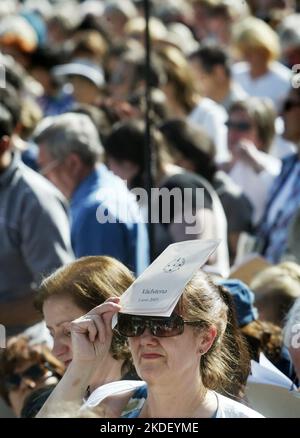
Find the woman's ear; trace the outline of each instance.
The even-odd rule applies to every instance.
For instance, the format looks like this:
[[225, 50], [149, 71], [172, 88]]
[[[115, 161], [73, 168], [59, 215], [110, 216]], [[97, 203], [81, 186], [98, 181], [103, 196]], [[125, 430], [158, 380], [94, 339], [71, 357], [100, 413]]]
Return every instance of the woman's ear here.
[[210, 326], [210, 327], [202, 331], [199, 337], [199, 344], [198, 351], [200, 355], [207, 353], [211, 347], [217, 335], [217, 330], [215, 326]]

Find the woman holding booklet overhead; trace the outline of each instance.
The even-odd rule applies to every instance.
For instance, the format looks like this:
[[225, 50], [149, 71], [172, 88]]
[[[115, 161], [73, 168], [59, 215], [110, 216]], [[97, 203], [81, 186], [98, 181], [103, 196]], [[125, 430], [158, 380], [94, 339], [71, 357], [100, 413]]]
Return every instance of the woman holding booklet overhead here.
[[[122, 297], [108, 300], [71, 324], [73, 347], [73, 361], [84, 363], [86, 368], [92, 367], [104, 360], [108, 352], [113, 334], [112, 319], [117, 317], [117, 324], [114, 330], [127, 337], [136, 370], [143, 382], [138, 382], [135, 389], [124, 392], [124, 388], [118, 393], [115, 389], [118, 383], [105, 384], [105, 391], [100, 390], [98, 401], [101, 413], [108, 417], [185, 418], [262, 417], [258, 413], [230, 398], [239, 399], [249, 372], [249, 358], [242, 339], [238, 331], [230, 294], [221, 286], [216, 286], [204, 272], [199, 269], [207, 260], [212, 251], [205, 247], [205, 242], [199, 240], [197, 248], [194, 241], [171, 245], [164, 252], [126, 292]], [[156, 291], [156, 284], [164, 284], [167, 278], [170, 287], [160, 289], [166, 292], [172, 305], [170, 316], [161, 315], [162, 302], [166, 303], [166, 297], [158, 298], [158, 308], [148, 302], [149, 313], [147, 316], [147, 303], [140, 300], [145, 289]], [[51, 413], [51, 408], [57, 401], [68, 400], [66, 391], [70, 381], [65, 384], [64, 377], [38, 416]], [[178, 257], [169, 256], [170, 262], [166, 263], [171, 250], [178, 250]], [[135, 306], [137, 314], [130, 314], [125, 312]], [[174, 303], [174, 288], [180, 291]], [[92, 393], [93, 405], [87, 401], [86, 406], [95, 406], [95, 398]], [[77, 385], [74, 378], [73, 385]]]

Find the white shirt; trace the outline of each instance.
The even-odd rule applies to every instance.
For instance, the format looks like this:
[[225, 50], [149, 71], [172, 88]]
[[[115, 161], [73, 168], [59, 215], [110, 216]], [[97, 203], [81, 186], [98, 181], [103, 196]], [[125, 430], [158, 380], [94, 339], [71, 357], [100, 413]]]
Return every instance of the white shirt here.
[[195, 107], [188, 117], [188, 121], [197, 125], [205, 131], [210, 138], [214, 141], [216, 149], [216, 162], [220, 164], [229, 160], [229, 156], [227, 144], [227, 128], [225, 124], [227, 120], [228, 116], [224, 108], [211, 99], [205, 97], [201, 99], [200, 103]]
[[292, 75], [290, 70], [279, 62], [274, 61], [270, 66], [268, 72], [261, 77], [253, 79], [250, 74], [249, 64], [246, 62], [239, 62], [233, 65], [232, 72], [234, 80], [239, 83], [242, 87], [250, 96], [263, 97], [268, 97], [273, 101], [277, 110], [279, 110], [282, 102], [288, 93], [291, 87], [291, 79]]
[[[101, 403], [106, 398], [110, 396], [129, 393], [145, 385], [145, 381], [125, 381], [113, 382], [109, 383], [98, 388], [92, 393], [81, 409], [82, 410], [86, 408], [93, 408]], [[264, 418], [261, 414], [242, 404], [218, 393], [214, 392], [217, 398], [218, 404], [218, 408], [216, 418]]]
[[256, 151], [260, 157], [260, 161], [264, 163], [266, 169], [258, 173], [247, 163], [243, 161], [239, 161], [234, 165], [229, 174], [234, 181], [239, 185], [252, 204], [254, 209], [253, 216], [253, 221], [255, 224], [259, 222], [264, 212], [269, 192], [275, 178], [279, 175], [281, 168], [281, 162], [276, 158], [261, 151]]

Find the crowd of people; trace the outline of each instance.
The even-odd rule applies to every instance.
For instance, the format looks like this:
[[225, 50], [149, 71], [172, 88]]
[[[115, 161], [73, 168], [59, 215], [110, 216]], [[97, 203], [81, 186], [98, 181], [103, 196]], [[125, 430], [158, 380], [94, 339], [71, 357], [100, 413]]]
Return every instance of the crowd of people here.
[[[254, 406], [250, 406], [245, 393], [252, 360], [258, 361], [262, 353], [299, 388], [300, 378], [300, 33], [300, 2], [296, 0], [150, 0], [149, 30], [151, 46], [150, 67], [146, 62], [144, 2], [140, 0], [7, 0], [0, 3], [0, 323], [6, 330], [6, 348], [0, 350], [0, 416], [58, 416], [71, 403], [70, 416], [85, 416], [80, 408], [98, 388], [106, 387], [108, 396], [86, 412], [87, 417], [261, 417]], [[120, 297], [157, 257], [173, 242], [219, 239], [218, 249], [188, 282], [170, 317], [126, 315], [121, 313]], [[231, 277], [237, 266], [253, 253], [263, 262], [249, 278]], [[145, 109], [150, 100], [151, 167], [146, 150]], [[111, 330], [113, 315], [119, 314], [117, 329]], [[128, 391], [117, 392], [123, 381], [128, 383]], [[168, 199], [153, 194], [170, 194]]]

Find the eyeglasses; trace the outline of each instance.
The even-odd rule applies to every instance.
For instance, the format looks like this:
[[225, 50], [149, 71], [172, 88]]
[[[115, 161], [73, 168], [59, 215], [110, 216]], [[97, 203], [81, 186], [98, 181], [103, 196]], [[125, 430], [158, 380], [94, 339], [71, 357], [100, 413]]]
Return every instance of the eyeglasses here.
[[243, 132], [249, 131], [252, 127], [252, 124], [248, 122], [236, 122], [228, 120], [225, 124], [228, 128], [229, 129], [233, 129], [238, 131]]
[[118, 320], [117, 329], [120, 334], [126, 337], [132, 337], [141, 336], [147, 327], [152, 335], [158, 337], [170, 337], [180, 335], [184, 332], [184, 324], [194, 324], [198, 325], [203, 324], [203, 321], [198, 320], [194, 321], [187, 321], [177, 314], [173, 314], [169, 317], [141, 316], [119, 313], [118, 316]]
[[282, 108], [282, 110], [286, 112], [291, 110], [291, 109], [296, 107], [300, 107], [300, 101], [290, 99], [286, 99], [288, 100], [284, 101]]
[[48, 364], [43, 365], [39, 364], [35, 364], [27, 369], [21, 373], [13, 373], [8, 376], [5, 382], [5, 385], [7, 392], [17, 390], [21, 384], [22, 380], [26, 378], [36, 382], [42, 379], [47, 374], [47, 378], [49, 370], [52, 376], [55, 375], [50, 365]]

